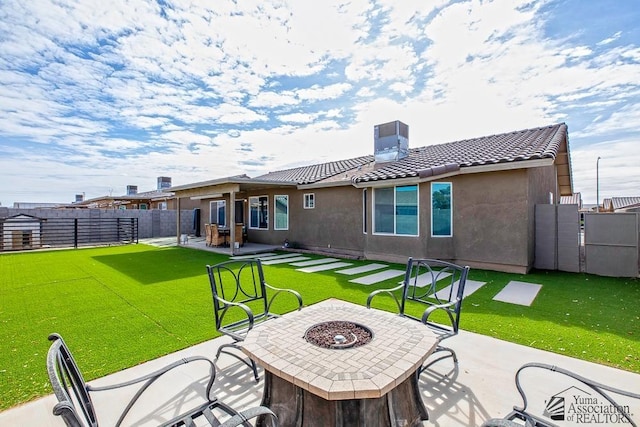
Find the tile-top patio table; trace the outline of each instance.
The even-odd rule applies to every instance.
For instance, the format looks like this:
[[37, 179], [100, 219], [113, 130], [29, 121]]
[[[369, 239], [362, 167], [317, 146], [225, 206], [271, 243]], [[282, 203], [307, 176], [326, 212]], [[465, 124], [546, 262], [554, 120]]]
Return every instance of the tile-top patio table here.
[[[418, 322], [390, 313], [335, 299], [329, 299], [265, 323], [251, 330], [241, 345], [244, 352], [266, 370], [262, 404], [272, 409], [278, 417], [280, 426], [398, 426], [419, 426], [429, 417], [419, 394], [417, 371], [436, 346], [437, 338], [428, 328]], [[347, 322], [370, 329], [372, 340], [361, 346], [345, 348], [340, 344], [346, 337], [336, 334], [336, 348], [323, 348], [306, 340], [307, 331], [319, 324], [336, 321]], [[267, 419], [257, 421], [259, 426], [267, 425]]]

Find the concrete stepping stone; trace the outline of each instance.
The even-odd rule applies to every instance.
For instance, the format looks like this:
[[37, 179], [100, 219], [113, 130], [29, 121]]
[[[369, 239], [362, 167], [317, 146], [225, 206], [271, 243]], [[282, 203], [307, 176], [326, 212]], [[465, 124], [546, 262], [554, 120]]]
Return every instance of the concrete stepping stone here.
[[320, 271], [324, 271], [338, 268], [345, 267], [352, 265], [352, 264], [344, 262], [336, 262], [306, 267], [304, 267], [296, 270], [307, 273], [311, 273]]
[[515, 304], [526, 306], [530, 306], [534, 300], [542, 286], [539, 284], [515, 281], [511, 281], [492, 299], [498, 301]]
[[328, 263], [338, 261], [338, 259], [334, 258], [319, 258], [321, 259], [317, 259], [306, 261], [291, 263], [291, 265], [298, 267], [305, 267], [315, 265]]
[[252, 254], [248, 255], [234, 256], [230, 257], [231, 260], [238, 260], [249, 259], [253, 258], [274, 256], [278, 254], [272, 252], [270, 253]]
[[276, 259], [292, 258], [302, 256], [298, 253], [290, 253], [286, 254], [279, 254], [268, 256], [264, 256], [261, 254], [257, 255], [256, 257], [261, 259], [263, 262], [266, 261]]
[[364, 266], [354, 267], [349, 269], [341, 270], [336, 271], [336, 273], [348, 275], [353, 275], [371, 271], [376, 270], [387, 267], [389, 266], [385, 264], [381, 264], [373, 263], [372, 264], [362, 265]]
[[[473, 280], [467, 279], [463, 295], [463, 298], [465, 298], [472, 294], [483, 286], [486, 282], [475, 281]], [[449, 297], [449, 291], [452, 285], [453, 287], [453, 296], [457, 295], [458, 289], [459, 281], [457, 281], [452, 284], [436, 292], [435, 295], [438, 299], [443, 300], [447, 300]]]
[[350, 280], [349, 282], [367, 285], [378, 283], [391, 278], [400, 276], [405, 274], [405, 270], [384, 270], [384, 271], [354, 279]]
[[[418, 276], [416, 286], [420, 288], [425, 287], [431, 286], [432, 282], [432, 273], [423, 273]], [[452, 275], [449, 273], [442, 273], [436, 277], [438, 277], [438, 281], [446, 278]], [[415, 282], [412, 278], [411, 283], [412, 287]], [[397, 283], [402, 285], [403, 280]]]
[[298, 257], [279, 258], [275, 259], [271, 259], [264, 261], [263, 259], [262, 264], [265, 265], [272, 265], [277, 264], [292, 263], [292, 262], [308, 260], [310, 259], [309, 257], [301, 256], [296, 256]]

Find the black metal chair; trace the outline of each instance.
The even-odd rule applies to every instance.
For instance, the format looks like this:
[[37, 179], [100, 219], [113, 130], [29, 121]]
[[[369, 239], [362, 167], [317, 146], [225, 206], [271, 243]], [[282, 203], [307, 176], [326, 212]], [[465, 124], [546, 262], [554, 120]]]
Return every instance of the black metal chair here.
[[[218, 427], [251, 426], [248, 420], [258, 416], [269, 417], [273, 423], [277, 423], [277, 418], [268, 408], [259, 406], [244, 411], [238, 412], [216, 398], [210, 398], [210, 392], [215, 380], [216, 371], [213, 362], [205, 357], [195, 356], [177, 361], [163, 368], [142, 377], [121, 383], [98, 387], [92, 386], [86, 383], [70, 351], [61, 336], [57, 334], [51, 334], [49, 338], [52, 342], [47, 355], [47, 368], [49, 377], [53, 390], [58, 402], [53, 409], [53, 414], [62, 418], [68, 427], [98, 427], [99, 420], [91, 396], [95, 392], [110, 390], [141, 384], [139, 388], [131, 400], [120, 414], [116, 427], [121, 426], [134, 405], [147, 389], [164, 374], [176, 368], [192, 362], [201, 361], [207, 362], [210, 367], [210, 372], [206, 392], [202, 403], [189, 411], [160, 424], [162, 426], [176, 426], [195, 427], [198, 419], [198, 425], [203, 425], [201, 421], [207, 421], [206, 425]], [[219, 418], [221, 412], [231, 416], [224, 423], [220, 423]]]
[[[427, 360], [420, 370], [421, 372], [440, 360], [451, 357], [456, 364], [458, 360], [454, 350], [442, 345], [442, 341], [458, 334], [463, 299], [469, 268], [444, 261], [432, 259], [417, 259], [409, 258], [407, 264], [404, 278], [401, 284], [393, 288], [376, 290], [370, 293], [367, 299], [367, 308], [371, 307], [372, 300], [379, 295], [387, 295], [393, 298], [398, 308], [398, 312], [401, 316], [408, 317], [421, 322], [429, 327], [438, 337], [438, 344], [434, 353], [443, 352], [447, 353]], [[407, 302], [414, 302], [426, 307], [420, 318], [407, 313]], [[437, 312], [445, 313], [446, 317], [445, 322], [437, 322], [430, 317]]]
[[[522, 407], [514, 406], [512, 411], [506, 417], [499, 419], [489, 419], [483, 423], [481, 427], [520, 427], [524, 426], [529, 427], [558, 427], [553, 421], [568, 421], [564, 397], [548, 395], [549, 399], [546, 403], [546, 407], [542, 414], [535, 416], [528, 408], [528, 402], [525, 390], [521, 382], [521, 374], [525, 369], [538, 368], [560, 374], [568, 378], [579, 387], [574, 390], [582, 392], [589, 398], [585, 399], [592, 408], [606, 408], [608, 412], [599, 411], [596, 415], [602, 419], [593, 422], [600, 425], [629, 425], [638, 427], [633, 418], [634, 414], [629, 413], [628, 406], [616, 402], [610, 395], [624, 396], [640, 400], [640, 394], [630, 392], [599, 383], [562, 368], [546, 364], [532, 362], [525, 364], [518, 369], [515, 376], [516, 387], [523, 400]], [[587, 411], [581, 414], [589, 417], [595, 414]], [[595, 398], [596, 392], [600, 399]], [[567, 406], [573, 403], [567, 401]], [[593, 391], [584, 390], [587, 388]], [[549, 418], [543, 418], [542, 415]]]
[[234, 339], [232, 343], [224, 344], [219, 347], [216, 356], [216, 361], [223, 352], [240, 360], [253, 370], [255, 380], [259, 381], [256, 363], [242, 354], [232, 350], [240, 350], [238, 343], [244, 340], [247, 333], [256, 325], [279, 316], [271, 311], [271, 306], [275, 298], [282, 293], [287, 293], [295, 297], [298, 311], [302, 308], [303, 302], [299, 293], [293, 290], [277, 288], [269, 285], [265, 282], [261, 261], [257, 259], [245, 259], [247, 260], [228, 261], [207, 267], [213, 299], [214, 314], [217, 331]]

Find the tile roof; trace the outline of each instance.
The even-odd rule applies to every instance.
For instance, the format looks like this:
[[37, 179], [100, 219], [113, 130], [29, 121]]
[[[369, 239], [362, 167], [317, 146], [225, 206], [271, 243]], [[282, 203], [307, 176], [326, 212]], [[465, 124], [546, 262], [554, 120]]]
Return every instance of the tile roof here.
[[582, 204], [581, 195], [581, 193], [574, 193], [570, 196], [561, 196], [560, 199], [560, 204], [575, 204], [579, 206], [579, 208]]
[[464, 140], [442, 144], [410, 149], [408, 156], [397, 161], [369, 166], [374, 160], [373, 155], [273, 172], [255, 178], [258, 179], [280, 181], [292, 181], [298, 184], [309, 184], [324, 180], [349, 171], [355, 171], [350, 177], [355, 183], [362, 182], [411, 177], [424, 177], [441, 174], [467, 167], [543, 159], [555, 159], [559, 152], [562, 144], [567, 138], [567, 127], [565, 123]]
[[253, 178], [258, 180], [275, 181], [282, 181], [295, 182], [298, 184], [309, 184], [338, 175], [365, 165], [371, 163], [374, 159], [374, 155], [370, 155], [349, 159], [319, 164], [272, 172]]
[[640, 197], [611, 197], [611, 203], [614, 210], [640, 205]]

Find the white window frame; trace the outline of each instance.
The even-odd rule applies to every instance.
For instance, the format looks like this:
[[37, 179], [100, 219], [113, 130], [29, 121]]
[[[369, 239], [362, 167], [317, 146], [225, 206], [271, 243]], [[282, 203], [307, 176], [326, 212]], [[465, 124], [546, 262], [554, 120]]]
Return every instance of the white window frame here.
[[363, 234], [367, 235], [368, 226], [367, 219], [368, 207], [367, 202], [368, 204], [368, 193], [367, 188], [363, 188], [362, 195], [362, 228]]
[[[374, 188], [371, 206], [372, 206], [372, 219], [371, 230], [373, 235], [380, 235], [404, 237], [418, 237], [420, 233], [420, 185], [416, 184], [412, 184], [408, 185], [402, 185], [386, 187], [380, 187], [380, 189], [385, 188], [393, 188], [393, 207], [394, 211], [393, 216], [393, 232], [376, 232], [376, 203], [375, 199], [378, 188]], [[397, 205], [397, 188], [405, 187], [409, 187], [414, 185], [416, 188], [416, 234], [397, 234], [397, 217], [396, 213]]]
[[315, 193], [304, 193], [303, 196], [303, 208], [306, 209], [314, 209], [315, 207]]
[[[209, 222], [212, 224], [217, 224], [221, 227], [226, 227], [227, 217], [227, 211], [226, 200], [215, 200], [210, 202]], [[224, 223], [223, 225], [218, 222], [220, 205], [225, 208]]]
[[[287, 195], [274, 195], [274, 205], [273, 209], [274, 215], [274, 230], [288, 230], [289, 228], [289, 196]], [[286, 202], [286, 223], [285, 227], [278, 227], [277, 224], [278, 223], [277, 218], [278, 213], [276, 208], [277, 204], [278, 198], [284, 198]]]
[[[269, 209], [268, 211], [269, 203], [268, 201], [270, 196], [266, 195], [261, 195], [259, 196], [251, 196], [248, 198], [249, 220], [248, 228], [254, 230], [269, 230]], [[252, 206], [252, 200], [256, 200], [259, 202], [261, 198], [266, 198], [265, 206], [267, 207], [266, 218], [266, 227], [262, 228], [258, 221], [258, 226], [252, 226], [252, 211], [251, 213]]]
[[[430, 183], [430, 218], [431, 216], [430, 234], [432, 238], [449, 238], [453, 237], [454, 233], [453, 214], [454, 207], [453, 196], [453, 186], [452, 182], [434, 182], [436, 181]], [[450, 188], [450, 211], [449, 215], [450, 233], [449, 235], [434, 235], [434, 226], [433, 203], [433, 184], [448, 184]]]

